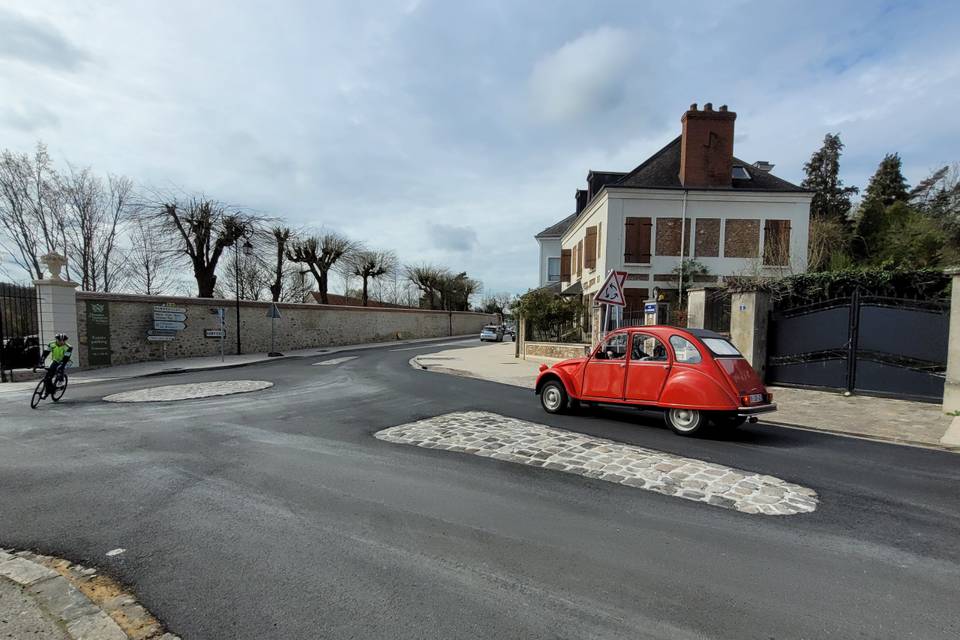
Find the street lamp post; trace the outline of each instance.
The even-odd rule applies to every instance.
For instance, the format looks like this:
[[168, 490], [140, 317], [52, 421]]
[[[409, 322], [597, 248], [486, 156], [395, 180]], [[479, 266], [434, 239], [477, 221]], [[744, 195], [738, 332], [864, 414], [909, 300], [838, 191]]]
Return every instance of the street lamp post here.
[[[235, 276], [236, 298], [236, 325], [237, 355], [242, 355], [241, 341], [240, 322], [240, 263], [239, 255], [240, 249], [239, 239], [234, 243], [235, 253]], [[242, 249], [244, 255], [250, 257], [253, 253], [253, 247], [249, 240], [245, 240]]]

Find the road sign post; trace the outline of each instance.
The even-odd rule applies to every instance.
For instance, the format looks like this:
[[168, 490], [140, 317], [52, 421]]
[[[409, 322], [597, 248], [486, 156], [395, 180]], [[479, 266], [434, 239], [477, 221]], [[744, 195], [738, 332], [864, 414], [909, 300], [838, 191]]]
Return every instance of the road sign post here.
[[604, 305], [604, 311], [602, 315], [603, 320], [602, 325], [598, 333], [601, 340], [605, 335], [609, 328], [611, 313], [611, 307], [615, 306], [620, 307], [625, 306], [625, 298], [623, 287], [627, 276], [626, 272], [612, 270], [608, 273], [607, 277], [594, 297], [594, 301]]
[[282, 356], [283, 354], [275, 350], [275, 321], [282, 317], [276, 304], [273, 302], [268, 310], [267, 315], [271, 320], [271, 341], [270, 352], [268, 353], [268, 357], [275, 357]]

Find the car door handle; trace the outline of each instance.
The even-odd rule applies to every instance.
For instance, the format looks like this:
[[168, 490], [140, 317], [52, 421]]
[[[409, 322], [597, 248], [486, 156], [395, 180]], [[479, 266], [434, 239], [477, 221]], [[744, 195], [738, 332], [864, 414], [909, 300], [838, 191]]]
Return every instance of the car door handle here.
[[665, 370], [669, 370], [670, 369], [670, 365], [663, 365], [663, 369]]
[[621, 363], [618, 365], [622, 368], [623, 368], [627, 365], [625, 363]]

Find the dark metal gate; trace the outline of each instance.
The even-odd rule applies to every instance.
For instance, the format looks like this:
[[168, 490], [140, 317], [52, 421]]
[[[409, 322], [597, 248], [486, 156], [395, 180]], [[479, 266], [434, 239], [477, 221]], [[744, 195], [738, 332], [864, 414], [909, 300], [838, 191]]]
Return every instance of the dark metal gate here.
[[856, 291], [853, 296], [772, 312], [768, 340], [767, 380], [773, 384], [830, 388], [935, 402], [942, 402], [946, 366], [949, 319], [949, 300], [925, 301], [862, 295]]
[[36, 287], [0, 283], [0, 381], [7, 382], [8, 374], [12, 369], [33, 367], [37, 362], [40, 354], [39, 341], [39, 323]]

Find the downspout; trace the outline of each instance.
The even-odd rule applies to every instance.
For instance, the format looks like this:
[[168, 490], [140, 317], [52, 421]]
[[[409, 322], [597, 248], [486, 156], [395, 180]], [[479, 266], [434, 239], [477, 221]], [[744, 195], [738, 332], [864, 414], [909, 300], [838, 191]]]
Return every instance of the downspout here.
[[685, 236], [685, 225], [687, 206], [687, 200], [688, 190], [684, 188], [682, 204], [681, 228], [680, 256], [678, 290], [678, 299], [677, 304], [680, 305], [682, 300], [682, 286], [684, 266], [683, 263], [684, 258]]

